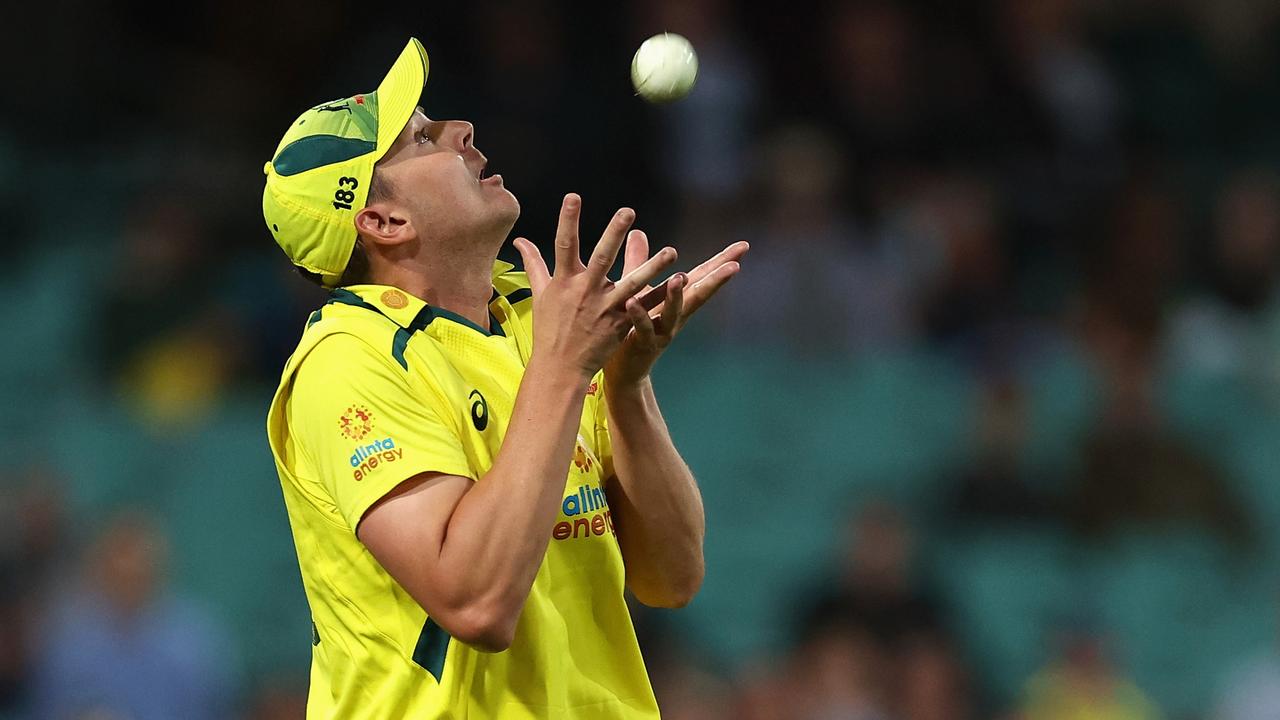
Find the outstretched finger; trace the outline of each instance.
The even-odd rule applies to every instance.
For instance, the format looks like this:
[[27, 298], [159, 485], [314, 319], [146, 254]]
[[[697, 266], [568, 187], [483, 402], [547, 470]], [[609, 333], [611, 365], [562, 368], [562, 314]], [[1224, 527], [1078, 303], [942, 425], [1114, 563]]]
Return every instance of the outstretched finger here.
[[715, 255], [700, 264], [688, 273], [691, 283], [697, 283], [715, 271], [720, 267], [729, 262], [739, 261], [751, 247], [747, 241], [738, 241], [728, 246]]
[[522, 258], [525, 271], [530, 283], [531, 290], [536, 294], [542, 290], [550, 280], [550, 275], [546, 264], [540, 253], [531, 241], [523, 237], [514, 239], [514, 244]]
[[635, 217], [634, 211], [629, 208], [621, 208], [613, 216], [596, 246], [588, 264], [588, 272], [603, 280], [614, 263], [625, 236]]
[[581, 197], [575, 193], [570, 193], [565, 196], [560, 213], [556, 235], [555, 267], [554, 272], [558, 274], [574, 274], [582, 268], [579, 252], [579, 220], [581, 208]]
[[640, 266], [648, 259], [649, 247], [647, 236], [645, 232], [637, 229], [628, 233], [624, 253], [623, 275], [630, 273]]
[[[690, 286], [697, 284], [729, 262], [737, 262], [751, 248], [746, 241], [739, 241], [727, 247], [692, 270], [687, 275], [686, 289]], [[661, 308], [666, 300], [668, 292], [668, 281], [651, 288], [640, 294], [639, 299], [642, 305], [649, 311]], [[731, 273], [737, 273], [736, 267]]]
[[683, 312], [684, 290], [688, 281], [687, 276], [683, 273], [677, 273], [667, 282], [667, 298], [659, 318], [662, 335], [672, 336], [683, 322]]
[[614, 307], [622, 305], [677, 259], [677, 253], [674, 248], [668, 246], [661, 250], [635, 270], [620, 279], [609, 293], [609, 306]]
[[740, 270], [740, 264], [735, 261], [731, 261], [722, 265], [702, 280], [691, 285], [685, 294], [683, 315], [686, 319], [695, 312], [735, 275]]
[[633, 325], [640, 347], [648, 349], [656, 345], [656, 332], [653, 320], [645, 309], [640, 305], [638, 301], [633, 298], [626, 302], [627, 314]]

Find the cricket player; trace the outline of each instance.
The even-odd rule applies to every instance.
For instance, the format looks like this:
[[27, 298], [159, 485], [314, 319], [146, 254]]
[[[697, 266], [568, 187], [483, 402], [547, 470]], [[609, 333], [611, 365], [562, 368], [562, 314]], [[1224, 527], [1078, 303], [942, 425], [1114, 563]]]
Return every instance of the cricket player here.
[[[418, 105], [429, 67], [422, 44], [412, 38], [376, 91], [310, 108], [291, 125], [265, 169], [264, 216], [269, 230], [300, 272], [332, 290], [329, 301], [310, 316], [269, 410], [268, 435], [279, 474], [314, 625], [308, 718], [654, 718], [659, 713], [623, 597], [626, 587], [645, 605], [677, 608], [692, 599], [703, 579], [703, 510], [695, 480], [673, 446], [650, 385], [649, 370], [687, 318], [737, 272], [747, 243], [736, 243], [696, 268], [649, 287], [677, 258], [671, 247], [650, 256], [645, 234], [629, 229], [635, 214], [625, 207], [614, 215], [584, 266], [579, 256], [579, 196], [565, 196], [556, 233], [554, 272], [528, 239], [516, 239], [526, 272], [495, 260], [521, 209], [499, 175], [488, 175], [470, 123], [429, 119]], [[616, 283], [606, 276], [625, 240], [624, 269]]]

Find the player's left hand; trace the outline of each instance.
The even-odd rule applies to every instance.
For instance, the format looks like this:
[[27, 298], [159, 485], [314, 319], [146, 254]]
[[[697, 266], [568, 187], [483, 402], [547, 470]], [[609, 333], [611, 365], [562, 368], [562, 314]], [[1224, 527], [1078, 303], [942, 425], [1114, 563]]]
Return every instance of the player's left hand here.
[[[657, 287], [647, 287], [627, 300], [625, 309], [634, 326], [604, 368], [607, 386], [617, 388], [643, 381], [648, 375], [656, 361], [690, 317], [739, 271], [741, 259], [749, 249], [748, 242], [740, 241], [728, 246], [687, 273], [677, 273]], [[644, 263], [649, 257], [648, 239], [643, 231], [633, 230], [628, 235], [625, 250], [623, 276]]]

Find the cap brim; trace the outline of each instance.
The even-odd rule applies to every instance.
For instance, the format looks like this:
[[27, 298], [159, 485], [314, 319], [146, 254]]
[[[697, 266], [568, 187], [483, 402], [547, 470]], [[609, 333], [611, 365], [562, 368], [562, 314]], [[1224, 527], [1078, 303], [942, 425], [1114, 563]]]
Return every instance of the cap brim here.
[[408, 123], [418, 105], [429, 70], [429, 60], [426, 52], [419, 39], [411, 38], [405, 48], [378, 87], [378, 115], [377, 158], [381, 159]]

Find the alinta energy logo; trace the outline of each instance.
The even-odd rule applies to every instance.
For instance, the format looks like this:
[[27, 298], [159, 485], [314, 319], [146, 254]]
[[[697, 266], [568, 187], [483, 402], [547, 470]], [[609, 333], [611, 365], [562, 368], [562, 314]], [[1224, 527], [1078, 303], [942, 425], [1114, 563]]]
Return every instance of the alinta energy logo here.
[[[616, 535], [606, 494], [598, 483], [585, 483], [578, 486], [575, 492], [565, 496], [562, 502], [562, 514], [569, 520], [558, 522], [553, 528], [553, 539], [558, 540], [585, 538], [604, 535], [608, 533]], [[575, 446], [573, 464], [580, 473], [587, 474], [598, 461], [587, 447], [583, 438], [579, 436]]]
[[357, 446], [350, 459], [350, 463], [353, 468], [353, 477], [355, 481], [360, 481], [382, 465], [397, 461], [403, 457], [404, 449], [396, 446], [392, 438], [387, 437], [368, 444]]
[[[353, 470], [354, 481], [360, 481], [381, 465], [399, 460], [403, 457], [404, 449], [397, 447], [391, 436], [356, 446], [349, 460]], [[367, 407], [354, 405], [347, 408], [339, 420], [340, 431], [346, 437], [353, 440], [364, 440], [372, 432], [374, 425], [374, 417]]]
[[603, 536], [606, 532], [616, 535], [607, 498], [603, 490], [597, 485], [582, 484], [573, 493], [565, 496], [562, 502], [562, 514], [569, 520], [558, 522], [553, 528], [552, 535], [555, 540], [590, 538], [594, 536]]

